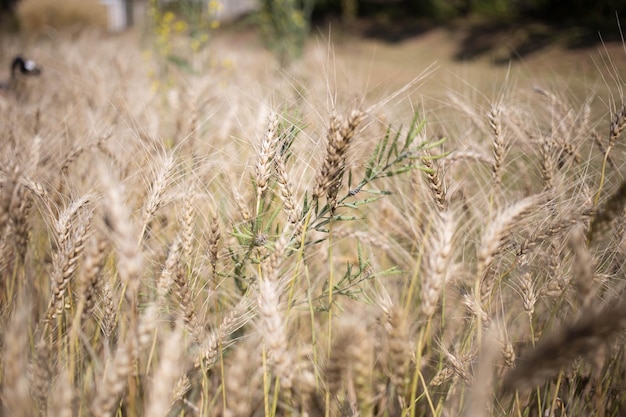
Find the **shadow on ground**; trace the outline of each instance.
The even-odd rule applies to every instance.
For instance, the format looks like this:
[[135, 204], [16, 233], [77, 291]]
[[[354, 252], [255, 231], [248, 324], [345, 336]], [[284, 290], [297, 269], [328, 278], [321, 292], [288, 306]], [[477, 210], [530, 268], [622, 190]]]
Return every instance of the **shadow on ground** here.
[[[588, 48], [606, 42], [621, 42], [618, 22], [614, 21], [583, 25], [564, 22], [558, 24], [536, 21], [472, 23], [466, 20], [460, 20], [443, 26], [457, 42], [456, 50], [451, 58], [457, 61], [473, 60], [485, 56], [489, 56], [494, 64], [501, 65], [524, 58], [553, 45], [557, 45], [569, 49]], [[373, 39], [392, 44], [399, 43], [425, 35], [432, 30], [438, 28], [436, 24], [426, 21], [406, 18], [382, 20], [370, 19], [360, 20], [348, 26], [349, 30], [367, 39]]]
[[475, 59], [484, 55], [492, 55], [494, 64], [505, 64], [513, 60], [519, 60], [553, 45], [558, 45], [568, 49], [588, 48], [606, 42], [621, 41], [618, 24], [588, 25], [584, 26], [573, 24], [561, 24], [557, 25], [538, 22], [520, 22], [522, 23], [502, 24], [495, 23], [470, 25], [463, 28], [451, 27], [450, 30], [461, 32], [456, 53], [453, 59], [460, 61]]

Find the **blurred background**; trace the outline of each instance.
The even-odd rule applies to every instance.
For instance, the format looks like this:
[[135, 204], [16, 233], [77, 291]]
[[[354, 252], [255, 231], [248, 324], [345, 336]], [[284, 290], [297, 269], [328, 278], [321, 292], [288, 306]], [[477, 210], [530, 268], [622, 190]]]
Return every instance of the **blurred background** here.
[[149, 74], [155, 83], [167, 89], [178, 76], [175, 72], [198, 74], [208, 67], [231, 68], [242, 65], [250, 72], [262, 73], [275, 65], [280, 70], [319, 65], [322, 47], [332, 45], [333, 58], [343, 72], [344, 84], [358, 78], [358, 89], [371, 89], [381, 85], [386, 89], [400, 88], [431, 64], [437, 62], [437, 77], [421, 90], [439, 96], [442, 85], [460, 91], [476, 90], [493, 94], [506, 79], [522, 80], [530, 87], [535, 86], [538, 74], [543, 81], [552, 74], [567, 85], [566, 89], [585, 95], [599, 87], [608, 90], [601, 73], [609, 70], [620, 77], [626, 70], [626, 58], [621, 32], [621, 15], [626, 9], [626, 0], [62, 0], [0, 0], [0, 35], [6, 42], [0, 42], [0, 60], [7, 63], [18, 49], [24, 49], [38, 39], [55, 40], [59, 33], [97, 32], [106, 37], [116, 37], [140, 46], [146, 58], [155, 59], [159, 66]]
[[[226, 24], [243, 24], [259, 29], [269, 47], [274, 49], [283, 60], [293, 59], [299, 55], [304, 37], [313, 30], [327, 27], [330, 22], [361, 36], [377, 38], [387, 42], [398, 42], [424, 33], [436, 27], [454, 28], [460, 25], [468, 31], [463, 47], [457, 58], [473, 57], [493, 48], [493, 36], [509, 32], [512, 27], [525, 29], [516, 31], [515, 55], [519, 57], [566, 38], [568, 47], [585, 47], [600, 41], [599, 32], [605, 41], [620, 40], [619, 25], [619, 13], [626, 10], [626, 0], [64, 0], [0, 0], [0, 24], [3, 31], [35, 32], [51, 28], [57, 29], [81, 26], [96, 26], [114, 32], [149, 23], [168, 12], [168, 19], [184, 22], [191, 31], [213, 29]], [[292, 45], [277, 45], [283, 41]]]

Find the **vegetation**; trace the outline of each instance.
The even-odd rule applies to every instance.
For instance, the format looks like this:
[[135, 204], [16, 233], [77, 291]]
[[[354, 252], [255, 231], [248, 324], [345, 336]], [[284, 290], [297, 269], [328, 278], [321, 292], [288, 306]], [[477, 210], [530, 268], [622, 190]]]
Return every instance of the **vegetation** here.
[[258, 18], [259, 26], [261, 34], [268, 48], [275, 52], [280, 63], [284, 66], [293, 60], [300, 57], [309, 31], [311, 15], [315, 1], [313, 0], [263, 0], [261, 3], [261, 9]]
[[[57, 34], [53, 43], [44, 38], [21, 44], [9, 35], [0, 39], [0, 51], [35, 58], [43, 68], [41, 76], [22, 80], [0, 96], [0, 305], [0, 408], [6, 416], [449, 416], [612, 416], [624, 414], [626, 304], [624, 283], [626, 251], [626, 187], [623, 176], [626, 111], [621, 95], [625, 84], [609, 64], [605, 80], [614, 80], [609, 92], [598, 97], [545, 87], [522, 93], [510, 86], [491, 100], [450, 95], [445, 107], [419, 95], [418, 84], [434, 74], [432, 66], [396, 92], [347, 91], [331, 69], [333, 62], [308, 60], [287, 70], [271, 56], [247, 45], [189, 49], [187, 59], [203, 71], [172, 65], [165, 76], [152, 70], [162, 64], [162, 54], [141, 57], [140, 43], [133, 32], [113, 37], [87, 31]], [[210, 64], [217, 57], [234, 61], [230, 68]], [[194, 34], [180, 30], [181, 41], [192, 42]], [[326, 46], [317, 46], [314, 57], [327, 56]], [[151, 88], [155, 77], [162, 80], [160, 89]]]
[[436, 18], [445, 20], [462, 16], [475, 15], [487, 18], [524, 18], [530, 17], [551, 20], [567, 18], [575, 18], [582, 22], [589, 22], [604, 18], [613, 18], [616, 12], [624, 6], [620, 0], [603, 0], [599, 1], [587, 0], [566, 1], [554, 0], [523, 0], [519, 1], [491, 0], [403, 0], [392, 2], [380, 2], [365, 0], [316, 0], [316, 9], [320, 12], [340, 13], [344, 9], [357, 9], [366, 15], [374, 13], [390, 13], [402, 9], [413, 17], [425, 17]]

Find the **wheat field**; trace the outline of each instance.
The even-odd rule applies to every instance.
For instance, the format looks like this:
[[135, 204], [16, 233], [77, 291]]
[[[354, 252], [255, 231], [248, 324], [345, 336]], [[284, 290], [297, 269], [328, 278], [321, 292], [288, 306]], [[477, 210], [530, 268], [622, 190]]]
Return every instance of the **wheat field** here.
[[210, 48], [194, 57], [189, 70], [169, 65], [167, 75], [159, 75], [159, 58], [143, 53], [139, 36], [105, 36], [87, 31], [68, 34], [55, 33], [27, 42], [1, 38], [2, 57], [22, 53], [37, 59], [44, 72], [0, 97], [0, 407], [4, 416], [463, 416], [618, 416], [626, 414], [625, 295], [626, 226], [623, 133], [626, 121], [621, 78], [609, 68], [608, 93], [581, 96], [545, 87], [518, 90], [511, 86], [490, 99], [452, 95], [433, 112], [420, 95], [420, 85], [436, 75], [436, 66], [427, 66], [402, 88], [371, 93], [337, 79], [329, 46], [319, 42], [311, 59], [286, 70], [278, 67], [269, 53]]

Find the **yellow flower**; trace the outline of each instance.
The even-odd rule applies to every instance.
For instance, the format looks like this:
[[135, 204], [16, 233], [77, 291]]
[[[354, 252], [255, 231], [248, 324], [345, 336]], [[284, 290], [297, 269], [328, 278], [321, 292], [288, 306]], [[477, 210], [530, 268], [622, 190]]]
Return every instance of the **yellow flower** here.
[[187, 23], [181, 20], [179, 20], [174, 23], [173, 28], [175, 32], [180, 33], [184, 32], [187, 28]]
[[210, 27], [211, 29], [215, 29], [219, 28], [220, 24], [221, 23], [217, 20], [213, 20], [212, 22], [211, 20]]
[[215, 0], [210, 0], [208, 3], [208, 7], [209, 13], [214, 13], [221, 10], [222, 9], [222, 5], [219, 1]]
[[305, 23], [304, 19], [301, 12], [295, 11], [292, 14], [292, 19], [296, 26], [300, 27], [304, 27]]
[[175, 18], [174, 12], [168, 11], [163, 15], [163, 19], [162, 17], [164, 23], [168, 23], [172, 22]]

